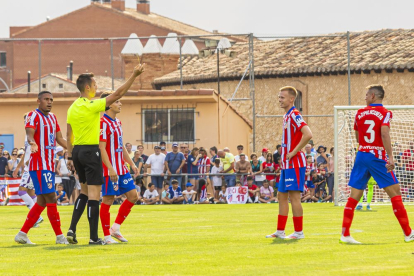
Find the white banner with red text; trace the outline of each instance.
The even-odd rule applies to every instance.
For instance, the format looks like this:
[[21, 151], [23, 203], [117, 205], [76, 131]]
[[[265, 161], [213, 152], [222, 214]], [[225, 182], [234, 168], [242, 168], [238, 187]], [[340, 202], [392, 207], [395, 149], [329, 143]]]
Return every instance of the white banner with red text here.
[[242, 186], [240, 187], [233, 187], [227, 188], [226, 192], [227, 196], [227, 203], [230, 204], [245, 204], [247, 201], [249, 195], [248, 194], [248, 189], [246, 186]]

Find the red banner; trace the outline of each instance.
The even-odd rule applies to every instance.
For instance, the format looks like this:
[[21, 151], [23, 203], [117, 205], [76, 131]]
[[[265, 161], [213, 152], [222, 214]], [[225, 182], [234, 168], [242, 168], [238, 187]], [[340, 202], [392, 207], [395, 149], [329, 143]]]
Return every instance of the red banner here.
[[25, 204], [18, 194], [20, 182], [21, 178], [1, 177], [0, 178], [0, 202], [2, 202], [9, 198], [8, 206], [24, 206]]

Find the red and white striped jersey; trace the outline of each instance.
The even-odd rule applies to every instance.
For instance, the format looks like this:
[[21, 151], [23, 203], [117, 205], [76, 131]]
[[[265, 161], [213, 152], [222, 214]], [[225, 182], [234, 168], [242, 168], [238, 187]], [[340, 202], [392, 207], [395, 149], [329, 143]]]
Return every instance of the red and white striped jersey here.
[[46, 117], [38, 108], [28, 114], [26, 118], [26, 123], [25, 128], [31, 128], [35, 129], [34, 138], [39, 150], [35, 153], [31, 153], [29, 161], [29, 171], [46, 170], [54, 172], [55, 170], [55, 164], [54, 159], [56, 147], [56, 135], [60, 130], [60, 128], [56, 117], [53, 113], [49, 113]]
[[296, 155], [289, 160], [287, 160], [287, 154], [291, 152], [299, 143], [302, 137], [302, 132], [300, 131], [303, 127], [307, 125], [298, 110], [293, 106], [284, 116], [283, 124], [282, 145], [281, 160], [282, 158], [282, 169], [300, 168], [306, 166], [306, 162], [305, 153], [300, 150]]
[[[126, 166], [124, 161], [123, 150], [123, 138], [122, 125], [119, 119], [116, 118], [114, 119], [105, 114], [101, 119], [100, 141], [106, 142], [106, 151], [112, 166], [118, 175], [123, 175], [129, 172]], [[109, 170], [103, 162], [103, 170], [104, 176], [109, 176]]]
[[384, 108], [382, 104], [372, 104], [368, 106], [359, 110], [358, 111], [355, 118], [354, 130], [358, 131], [359, 139], [359, 147], [358, 151], [371, 153], [375, 155], [375, 157], [386, 161], [387, 159], [386, 152], [383, 143], [381, 135], [381, 127], [386, 126], [390, 127], [390, 123], [392, 118], [392, 112]]
[[[306, 174], [311, 172], [311, 171], [315, 170], [315, 165], [312, 161], [311, 163], [306, 165]], [[305, 181], [312, 181], [312, 179], [311, 174], [305, 176]]]
[[210, 167], [211, 165], [211, 163], [209, 157], [205, 156], [204, 157], [199, 159], [198, 164], [198, 172], [201, 174], [209, 173], [210, 172], [210, 168], [207, 167], [208, 166]]

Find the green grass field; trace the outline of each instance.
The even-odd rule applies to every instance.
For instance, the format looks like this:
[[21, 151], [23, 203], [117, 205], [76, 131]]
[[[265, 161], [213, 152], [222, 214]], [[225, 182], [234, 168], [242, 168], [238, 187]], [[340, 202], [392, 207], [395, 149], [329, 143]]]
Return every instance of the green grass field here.
[[[326, 275], [409, 275], [414, 273], [414, 243], [408, 244], [403, 241], [403, 235], [398, 223], [393, 214], [390, 206], [374, 206], [374, 211], [360, 211], [356, 213], [351, 234], [364, 245], [343, 245], [338, 243], [341, 227], [343, 207], [335, 207], [330, 204], [305, 204], [304, 228], [306, 240], [280, 240], [264, 239], [265, 235], [273, 232], [276, 226], [277, 204], [251, 204], [247, 205], [135, 206], [121, 229], [124, 236], [129, 239], [129, 243], [103, 246], [88, 246], [88, 225], [85, 213], [78, 227], [78, 245], [55, 245], [55, 236], [44, 211], [45, 221], [40, 228], [32, 229], [29, 233], [30, 240], [38, 245], [17, 245], [13, 239], [26, 217], [27, 207], [0, 207], [1, 225], [0, 253], [1, 257], [0, 275], [113, 275], [313, 275], [317, 274]], [[63, 230], [65, 235], [69, 225], [73, 206], [59, 207]], [[414, 222], [414, 206], [407, 206], [409, 216]], [[287, 235], [293, 231], [293, 224], [290, 216], [287, 227]], [[113, 206], [111, 212], [114, 220], [118, 206]]]

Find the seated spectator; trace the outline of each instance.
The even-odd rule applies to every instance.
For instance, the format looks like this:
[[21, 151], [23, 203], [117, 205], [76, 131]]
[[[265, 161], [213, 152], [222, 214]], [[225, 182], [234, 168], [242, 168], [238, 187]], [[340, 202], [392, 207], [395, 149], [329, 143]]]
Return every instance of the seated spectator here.
[[189, 181], [186, 185], [186, 190], [182, 192], [184, 199], [183, 204], [194, 204], [195, 200], [195, 198], [197, 194], [193, 189], [193, 186]]
[[179, 188], [179, 184], [178, 180], [174, 179], [171, 181], [172, 185], [172, 186], [169, 187], [169, 190], [170, 200], [172, 200], [172, 204], [178, 204], [183, 202], [184, 200], [184, 198], [180, 186]]
[[148, 189], [145, 192], [143, 196], [143, 198], [144, 204], [148, 205], [152, 205], [158, 203], [159, 199], [159, 194], [155, 188], [154, 184], [153, 183], [149, 183], [148, 185]]
[[221, 188], [219, 195], [219, 201], [218, 203], [226, 204], [227, 202], [227, 190], [226, 192], [227, 188], [226, 185], [222, 185]]
[[215, 197], [211, 197], [211, 194], [207, 192], [207, 189], [209, 185], [210, 184], [203, 179], [200, 179], [199, 182], [200, 187], [201, 185], [201, 190], [200, 199], [198, 203], [201, 204], [206, 204], [215, 203], [214, 198]]
[[316, 195], [318, 198], [318, 202], [322, 202], [322, 200], [324, 197], [324, 193], [326, 193], [325, 186], [326, 188], [326, 176], [325, 178], [326, 173], [325, 169], [324, 164], [320, 163], [322, 164], [318, 164], [316, 183], [314, 178], [312, 180], [316, 188]]
[[136, 186], [137, 192], [139, 188], [139, 192], [140, 190], [138, 197], [139, 195], [142, 199], [143, 197], [143, 196], [146, 190], [147, 190], [143, 182], [143, 179], [138, 178], [137, 180], [136, 178]]
[[262, 184], [266, 177], [264, 176], [266, 175], [262, 175], [262, 169], [263, 171], [262, 164], [262, 163], [259, 159], [258, 161], [257, 155], [256, 153], [252, 153], [251, 156], [251, 161], [250, 161], [253, 174], [254, 178], [254, 183], [257, 185], [262, 186]]
[[267, 180], [265, 180], [262, 187], [260, 187], [260, 194], [259, 201], [263, 203], [268, 203], [275, 202], [276, 198], [274, 196], [274, 191], [272, 187], [270, 186], [270, 182]]
[[[211, 176], [215, 192], [215, 198], [218, 199], [219, 197], [219, 193], [221, 189], [222, 185], [222, 176]], [[217, 158], [214, 160], [214, 164], [212, 168], [211, 169], [211, 174], [215, 174], [220, 173], [223, 169], [220, 165], [220, 160], [221, 159]]]
[[258, 203], [259, 201], [259, 195], [260, 191], [259, 187], [254, 184], [253, 183], [253, 178], [252, 176], [248, 176], [247, 179], [247, 185], [249, 193], [249, 197], [247, 202], [250, 203]]
[[308, 202], [312, 197], [310, 191], [311, 190], [305, 187], [304, 191], [301, 195], [301, 202]]
[[318, 176], [317, 170], [312, 170], [310, 174], [311, 175], [311, 179], [312, 185], [309, 186], [312, 187], [312, 186], [315, 188], [312, 188], [314, 192], [310, 191], [310, 200], [314, 202], [317, 202], [319, 199], [319, 193], [318, 188], [317, 190], [319, 184], [321, 183]]
[[[244, 153], [240, 153], [239, 157], [239, 161], [235, 163], [235, 171], [237, 174], [237, 179], [239, 179], [242, 184], [245, 185], [247, 184], [247, 174], [251, 175], [253, 172], [252, 173], [252, 168], [250, 162], [246, 160], [246, 156]], [[245, 175], [240, 175], [240, 174], [244, 174]]]
[[161, 195], [161, 200], [162, 204], [172, 204], [172, 200], [170, 199], [169, 188], [170, 186], [167, 180], [164, 184], [164, 188]]
[[267, 179], [271, 187], [273, 187], [275, 182], [276, 175], [274, 174], [276, 165], [273, 161], [273, 154], [269, 152], [266, 157], [267, 158], [265, 162], [263, 163], [262, 164], [262, 169], [265, 174], [266, 172], [266, 181]]
[[240, 181], [238, 180], [236, 180], [236, 185], [234, 186], [239, 187], [243, 186], [242, 185]]
[[66, 193], [63, 188], [64, 188], [62, 184], [59, 184], [57, 188], [56, 194], [57, 202], [58, 205], [67, 205], [69, 204], [69, 200], [66, 194]]
[[122, 195], [115, 196], [114, 199], [114, 203], [112, 204], [117, 205], [122, 205], [123, 202], [127, 199], [125, 195], [126, 194], [122, 194]]

